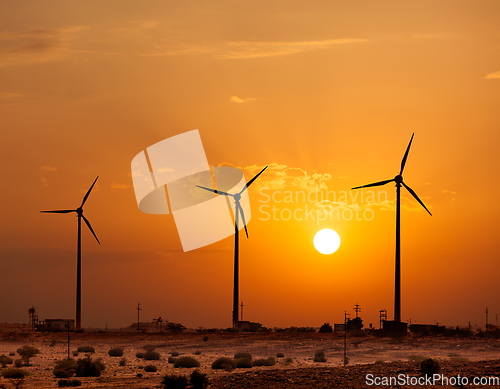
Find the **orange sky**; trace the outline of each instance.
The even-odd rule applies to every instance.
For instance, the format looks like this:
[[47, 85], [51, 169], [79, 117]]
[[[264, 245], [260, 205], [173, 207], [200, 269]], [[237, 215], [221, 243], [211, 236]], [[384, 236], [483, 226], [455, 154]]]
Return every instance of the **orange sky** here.
[[[492, 324], [500, 310], [498, 220], [500, 114], [500, 3], [496, 1], [293, 1], [134, 1], [94, 1], [76, 2], [52, 1], [0, 3], [0, 110], [2, 138], [2, 171], [0, 251], [0, 322], [27, 322], [29, 307], [38, 306], [40, 318], [74, 318], [77, 222], [74, 215], [44, 215], [39, 210], [76, 208], [97, 174], [100, 178], [84, 209], [102, 244], [98, 245], [87, 229], [83, 229], [83, 270], [82, 323], [84, 327], [121, 327], [136, 321], [136, 303], [141, 302], [145, 321], [159, 316], [192, 327], [231, 327], [233, 238], [183, 254], [172, 216], [145, 215], [137, 208], [130, 171], [131, 158], [148, 146], [179, 133], [199, 129], [210, 165], [228, 164], [243, 168], [248, 179], [266, 164], [271, 166], [250, 189], [252, 219], [248, 227], [250, 238], [241, 240], [241, 299], [245, 302], [244, 318], [269, 326], [312, 326], [343, 321], [344, 309], [353, 314], [354, 303], [360, 304], [363, 323], [378, 326], [378, 311], [384, 309], [393, 317], [395, 212], [351, 198], [340, 209], [373, 209], [373, 221], [263, 221], [261, 187], [284, 191], [308, 190], [321, 183], [324, 189], [340, 193], [354, 186], [391, 178], [398, 173], [402, 156], [413, 131], [415, 135], [403, 178], [434, 214], [431, 218], [403, 189], [402, 234], [402, 320], [423, 323], [484, 324], [484, 309], [488, 306]], [[333, 228], [343, 240], [339, 251], [327, 257], [316, 252], [311, 242], [320, 228]], [[395, 198], [394, 184], [384, 186], [391, 207]], [[279, 204], [275, 206], [295, 210], [305, 204]]]

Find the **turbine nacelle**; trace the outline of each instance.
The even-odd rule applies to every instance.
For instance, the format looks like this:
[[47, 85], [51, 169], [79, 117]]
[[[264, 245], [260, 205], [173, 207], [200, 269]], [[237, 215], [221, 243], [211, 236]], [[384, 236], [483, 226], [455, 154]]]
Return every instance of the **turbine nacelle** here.
[[403, 179], [402, 175], [398, 175], [396, 176], [395, 176], [394, 180], [396, 183], [400, 185], [401, 183], [402, 185]]

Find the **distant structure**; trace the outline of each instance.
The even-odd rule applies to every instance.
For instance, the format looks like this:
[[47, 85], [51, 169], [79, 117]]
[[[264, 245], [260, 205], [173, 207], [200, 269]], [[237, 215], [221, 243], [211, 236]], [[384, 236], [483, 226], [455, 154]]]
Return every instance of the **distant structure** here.
[[243, 321], [243, 309], [244, 305], [242, 301], [240, 305], [241, 309], [241, 320], [239, 321]]
[[355, 311], [355, 317], [358, 318], [358, 313], [361, 312], [361, 307], [360, 309], [359, 304], [355, 304], [355, 307], [353, 308]]
[[234, 329], [239, 329], [239, 323], [240, 323], [238, 315], [239, 293], [239, 222], [240, 224], [239, 218], [240, 214], [247, 238], [248, 238], [248, 234], [243, 209], [240, 203], [241, 195], [267, 168], [267, 166], [263, 169], [249, 181], [246, 184], [240, 192], [233, 194], [227, 193], [220, 190], [212, 189], [196, 185], [199, 188], [222, 195], [234, 198], [235, 208], [235, 231], [234, 268], [234, 278], [233, 301], [233, 307], [232, 316]]
[[407, 323], [401, 323], [401, 277], [400, 260], [401, 256], [400, 249], [400, 208], [401, 186], [404, 186], [410, 193], [423, 207], [432, 217], [430, 212], [412, 189], [404, 183], [402, 175], [414, 135], [413, 133], [401, 163], [401, 168], [399, 174], [392, 179], [382, 181], [357, 187], [352, 188], [353, 190], [384, 185], [391, 182], [396, 182], [396, 196], [397, 200], [396, 205], [396, 235], [395, 286], [394, 315], [394, 323], [384, 322], [386, 329], [392, 332], [407, 332]]
[[380, 317], [379, 316], [380, 322], [380, 327], [378, 328], [382, 329], [384, 320], [385, 321], [387, 321], [387, 310], [384, 309], [379, 311]]
[[74, 333], [75, 329], [75, 319], [46, 319], [43, 321], [41, 321], [37, 324], [36, 329], [37, 331], [54, 332], [68, 332], [68, 324], [69, 326], [69, 331]]
[[136, 308], [138, 312], [137, 328], [137, 332], [140, 332], [140, 311], [143, 309], [139, 307], [142, 305], [139, 303], [138, 302], [137, 308]]
[[247, 332], [255, 332], [259, 331], [262, 327], [262, 324], [248, 321], [239, 321], [238, 324], [238, 328], [240, 331]]
[[28, 314], [29, 312], [29, 326], [31, 327], [31, 331], [35, 331], [37, 327], [38, 323], [38, 316], [37, 309], [33, 306], [29, 309]]
[[81, 327], [81, 219], [83, 219], [97, 241], [100, 245], [100, 243], [98, 239], [92, 228], [90, 223], [87, 219], [83, 214], [83, 207], [86, 201], [96, 182], [99, 177], [97, 177], [90, 188], [85, 195], [81, 204], [77, 209], [69, 210], [62, 210], [40, 211], [42, 213], [69, 213], [76, 212], [78, 219], [78, 232], [77, 255], [77, 279], [76, 302], [76, 330], [80, 331]]

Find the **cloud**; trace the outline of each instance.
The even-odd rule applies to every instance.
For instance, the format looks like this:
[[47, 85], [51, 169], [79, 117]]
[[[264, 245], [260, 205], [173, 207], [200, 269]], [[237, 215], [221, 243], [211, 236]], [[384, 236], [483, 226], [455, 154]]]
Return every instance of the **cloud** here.
[[41, 166], [40, 170], [43, 171], [57, 171], [58, 169], [59, 168], [50, 166], [46, 165], [43, 165], [45, 166]]
[[232, 96], [230, 100], [233, 102], [238, 103], [244, 103], [257, 100], [256, 98], [250, 98], [242, 99], [236, 96]]
[[153, 28], [158, 26], [158, 21], [152, 20], [136, 20], [138, 21], [134, 21], [131, 23], [138, 25], [143, 28]]
[[485, 76], [484, 79], [500, 79], [500, 71], [495, 71], [497, 72], [490, 73]]
[[331, 48], [334, 46], [367, 42], [367, 39], [348, 39], [334, 39], [314, 41], [276, 42], [253, 42], [249, 41], [231, 42], [223, 43], [219, 45], [193, 46], [186, 45], [174, 46], [157, 46], [157, 52], [146, 55], [153, 56], [164, 56], [195, 55], [210, 54], [216, 57], [226, 59], [243, 59], [280, 56]]
[[46, 187], [49, 186], [45, 177], [41, 177], [41, 180], [45, 187], [46, 185]]
[[[311, 191], [328, 189], [327, 182], [331, 179], [331, 175], [327, 173], [322, 174], [314, 172], [308, 173], [300, 167], [290, 167], [289, 166], [271, 162], [266, 170], [252, 186], [255, 189], [263, 187], [273, 190], [279, 190], [290, 189]], [[261, 166], [254, 165], [245, 167], [236, 167], [247, 173], [247, 177], [252, 177], [259, 173], [265, 166]], [[229, 163], [223, 163], [218, 166], [234, 166]]]
[[110, 183], [110, 188], [113, 189], [127, 189], [131, 187], [130, 185], [122, 184], [112, 183], [111, 185]]
[[4, 66], [28, 63], [36, 63], [60, 60], [64, 58], [71, 52], [70, 47], [76, 33], [84, 29], [82, 26], [76, 26], [64, 28], [45, 28], [17, 31], [4, 31], [0, 32], [0, 66]]
[[457, 192], [445, 189], [444, 189], [440, 192], [444, 194], [449, 194], [453, 195], [457, 194]]
[[20, 101], [21, 100], [26, 97], [26, 95], [18, 93], [2, 92], [0, 90], [0, 104], [5, 105], [13, 105]]

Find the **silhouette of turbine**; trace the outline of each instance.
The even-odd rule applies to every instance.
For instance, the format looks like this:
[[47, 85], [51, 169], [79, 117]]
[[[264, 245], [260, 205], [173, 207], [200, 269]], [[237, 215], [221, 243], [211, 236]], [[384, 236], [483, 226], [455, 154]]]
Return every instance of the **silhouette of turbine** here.
[[217, 194], [233, 197], [235, 204], [235, 239], [234, 262], [234, 280], [233, 303], [233, 328], [237, 329], [239, 320], [238, 315], [239, 293], [239, 230], [238, 226], [239, 222], [239, 213], [241, 213], [241, 217], [243, 222], [246, 235], [248, 239], [248, 233], [245, 220], [243, 209], [240, 204], [241, 194], [256, 180], [258, 176], [266, 170], [268, 166], [267, 166], [259, 172], [259, 173], [246, 183], [245, 187], [240, 192], [233, 194], [228, 193], [218, 190], [212, 189], [196, 185], [198, 187]]
[[395, 182], [396, 184], [397, 203], [396, 210], [396, 236], [395, 283], [394, 317], [394, 321], [399, 322], [401, 321], [401, 284], [400, 255], [400, 193], [401, 185], [403, 185], [410, 193], [424, 208], [432, 217], [430, 212], [412, 189], [404, 183], [402, 175], [406, 162], [413, 138], [414, 134], [413, 133], [401, 163], [401, 169], [399, 174], [392, 179], [387, 180], [374, 183], [353, 188], [352, 189], [357, 189], [378, 186], [384, 185], [390, 182]]
[[83, 207], [98, 178], [97, 177], [90, 188], [85, 195], [81, 204], [77, 209], [71, 210], [62, 210], [40, 211], [42, 213], [67, 213], [76, 212], [78, 219], [78, 233], [77, 256], [77, 280], [76, 303], [76, 330], [81, 330], [81, 219], [83, 219], [97, 241], [100, 245], [100, 243], [98, 239], [92, 228], [90, 223], [87, 219], [83, 214]]

